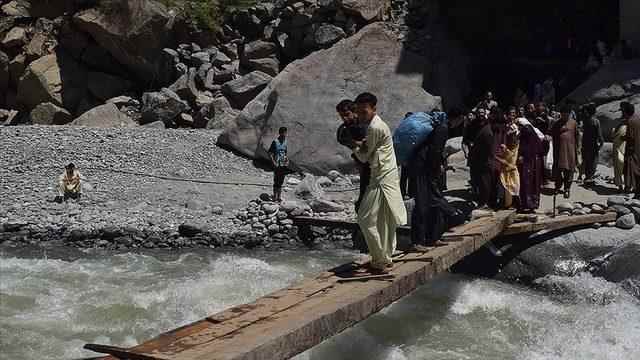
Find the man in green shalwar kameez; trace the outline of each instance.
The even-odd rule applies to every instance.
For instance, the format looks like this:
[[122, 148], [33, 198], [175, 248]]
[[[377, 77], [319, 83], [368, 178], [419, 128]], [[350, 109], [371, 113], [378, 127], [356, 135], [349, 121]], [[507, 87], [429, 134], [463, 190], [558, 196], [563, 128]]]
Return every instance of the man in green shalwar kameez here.
[[407, 223], [407, 215], [400, 189], [399, 177], [391, 132], [388, 126], [376, 113], [377, 98], [369, 93], [363, 93], [356, 98], [357, 109], [360, 120], [369, 124], [366, 138], [364, 142], [355, 142], [354, 154], [359, 160], [369, 163], [371, 170], [370, 182], [364, 194], [357, 214], [358, 222], [367, 243], [371, 257], [370, 266], [374, 272], [387, 272], [393, 268], [392, 255], [396, 247], [396, 228]]

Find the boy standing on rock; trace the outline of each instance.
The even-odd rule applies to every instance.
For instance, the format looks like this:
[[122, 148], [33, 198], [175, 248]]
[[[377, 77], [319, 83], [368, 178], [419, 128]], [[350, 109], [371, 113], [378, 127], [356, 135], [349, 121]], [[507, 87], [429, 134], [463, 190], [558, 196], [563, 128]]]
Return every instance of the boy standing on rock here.
[[279, 136], [272, 142], [268, 152], [274, 167], [274, 181], [273, 190], [274, 194], [273, 197], [274, 201], [281, 202], [281, 198], [282, 188], [288, 169], [287, 144], [286, 136], [287, 136], [287, 127], [280, 127], [279, 132]]
[[81, 175], [73, 163], [69, 163], [65, 168], [64, 172], [59, 176], [58, 181], [58, 195], [55, 201], [61, 202], [70, 198], [74, 199], [78, 199], [81, 194]]
[[400, 189], [398, 170], [390, 129], [376, 113], [377, 98], [373, 94], [363, 93], [356, 98], [357, 110], [360, 121], [369, 125], [365, 141], [354, 141], [354, 154], [360, 161], [369, 163], [371, 170], [370, 182], [365, 191], [357, 213], [358, 223], [363, 233], [371, 255], [370, 267], [373, 272], [380, 273], [387, 273], [393, 268], [392, 255], [396, 247], [396, 227], [407, 223], [407, 215]]

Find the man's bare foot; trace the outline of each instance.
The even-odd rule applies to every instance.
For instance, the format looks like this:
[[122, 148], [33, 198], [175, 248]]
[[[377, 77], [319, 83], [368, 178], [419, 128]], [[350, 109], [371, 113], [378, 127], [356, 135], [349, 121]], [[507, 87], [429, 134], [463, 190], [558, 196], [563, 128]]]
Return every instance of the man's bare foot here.
[[423, 245], [415, 244], [408, 249], [409, 252], [412, 252], [425, 253], [431, 250], [431, 248]]
[[441, 247], [450, 245], [448, 243], [441, 240], [438, 240], [436, 241], [432, 244], [431, 245], [435, 247]]

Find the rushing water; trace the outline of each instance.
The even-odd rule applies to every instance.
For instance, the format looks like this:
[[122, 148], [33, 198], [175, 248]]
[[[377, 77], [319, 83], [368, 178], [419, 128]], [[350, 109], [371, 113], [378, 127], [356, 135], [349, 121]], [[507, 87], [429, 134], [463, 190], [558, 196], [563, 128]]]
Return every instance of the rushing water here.
[[[238, 253], [128, 254], [86, 256], [75, 260], [23, 257], [4, 253], [0, 259], [0, 358], [13, 360], [30, 359], [71, 359], [95, 354], [81, 350], [83, 343], [90, 342], [129, 346], [149, 338], [161, 332], [203, 317], [235, 304], [246, 302], [300, 279], [306, 274], [315, 273], [351, 258], [349, 253], [301, 252], [276, 253]], [[640, 359], [640, 302], [617, 285], [585, 273], [572, 277], [550, 276], [540, 279], [536, 290], [491, 280], [457, 275], [441, 276], [419, 290], [351, 329], [300, 355], [295, 359], [581, 359]]]

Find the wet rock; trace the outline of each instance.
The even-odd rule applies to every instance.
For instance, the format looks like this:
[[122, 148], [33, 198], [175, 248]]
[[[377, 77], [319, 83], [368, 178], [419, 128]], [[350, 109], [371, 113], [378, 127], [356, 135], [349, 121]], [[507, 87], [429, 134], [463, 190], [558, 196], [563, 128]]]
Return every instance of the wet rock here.
[[632, 229], [636, 224], [636, 220], [634, 215], [629, 213], [620, 217], [616, 220], [616, 227], [620, 228], [621, 229]]

